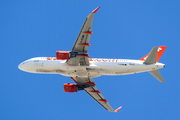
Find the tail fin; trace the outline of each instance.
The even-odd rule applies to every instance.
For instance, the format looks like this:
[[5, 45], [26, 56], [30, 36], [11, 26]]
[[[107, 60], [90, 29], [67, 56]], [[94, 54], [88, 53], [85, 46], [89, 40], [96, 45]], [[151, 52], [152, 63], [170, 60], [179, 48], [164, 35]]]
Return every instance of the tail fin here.
[[[157, 59], [156, 61], [157, 63], [164, 52], [167, 47], [168, 46], [160, 46], [159, 45], [157, 55]], [[149, 54], [147, 54], [147, 55], [140, 59], [140, 60], [145, 61]]]
[[153, 47], [146, 59], [144, 63], [147, 64], [152, 64], [156, 63], [157, 57], [157, 53], [158, 47]]
[[150, 71], [148, 72], [161, 82], [165, 82], [163, 78], [158, 70], [152, 70], [154, 71]]

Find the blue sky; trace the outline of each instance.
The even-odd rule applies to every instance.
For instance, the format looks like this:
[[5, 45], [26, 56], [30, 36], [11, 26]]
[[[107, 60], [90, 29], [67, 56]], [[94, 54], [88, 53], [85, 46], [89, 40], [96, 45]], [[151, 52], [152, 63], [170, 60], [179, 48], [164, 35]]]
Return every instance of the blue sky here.
[[[119, 119], [123, 120], [130, 119], [144, 120], [161, 119], [165, 120], [180, 119], [180, 94], [179, 65], [180, 25], [180, 2], [177, 0], [172, 1], [168, 0], [151, 0], [147, 1], [141, 0], [136, 1], [132, 0], [114, 0], [109, 1], [99, 0], [84, 1], [80, 0], [79, 1], [39, 0], [24, 1], [18, 0], [0, 1], [0, 38], [1, 42], [0, 47], [1, 64], [0, 95], [0, 120], [37, 120], [41, 119], [45, 120], [74, 119], [84, 119], [88, 120], [97, 119]], [[115, 109], [121, 105], [124, 107], [117, 113], [112, 113], [105, 110], [89, 96], [83, 90], [76, 93], [65, 93], [63, 90], [63, 83], [74, 83], [71, 79], [67, 77], [59, 75], [37, 74], [28, 73], [21, 71], [17, 67], [19, 63], [33, 57], [44, 56], [55, 56], [56, 51], [61, 50], [67, 51], [71, 50], [85, 19], [90, 12], [98, 6], [102, 6], [95, 15], [92, 27], [93, 31], [90, 42], [89, 55], [93, 58], [114, 58], [139, 59], [148, 53], [153, 46], [167, 45], [167, 48], [159, 62], [166, 63], [166, 68], [159, 70], [167, 83], [161, 83], [148, 73], [142, 73], [133, 75], [117, 76], [105, 76], [94, 78], [97, 87], [103, 94], [110, 104]]]

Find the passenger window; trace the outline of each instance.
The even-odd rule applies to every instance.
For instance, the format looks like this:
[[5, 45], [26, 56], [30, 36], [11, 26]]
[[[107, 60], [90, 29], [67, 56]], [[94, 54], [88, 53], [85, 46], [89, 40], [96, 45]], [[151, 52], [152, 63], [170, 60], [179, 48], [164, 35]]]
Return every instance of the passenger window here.
[[34, 62], [39, 62], [39, 60], [34, 60]]

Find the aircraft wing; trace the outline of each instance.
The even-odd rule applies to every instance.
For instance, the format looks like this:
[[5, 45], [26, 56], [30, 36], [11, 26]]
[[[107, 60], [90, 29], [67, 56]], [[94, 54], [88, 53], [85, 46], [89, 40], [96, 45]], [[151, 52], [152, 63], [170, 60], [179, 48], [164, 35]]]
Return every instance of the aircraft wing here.
[[94, 86], [89, 87], [83, 89], [95, 100], [103, 107], [107, 110], [113, 112], [114, 112], [113, 108], [110, 106], [108, 102], [101, 93], [102, 92], [98, 92], [100, 91]]
[[113, 109], [109, 104], [108, 102], [97, 88], [96, 88], [93, 78], [87, 77], [88, 78], [80, 77], [71, 77], [72, 80], [77, 83], [78, 86], [84, 90], [95, 100], [103, 107], [107, 110], [112, 112], [116, 112], [118, 111], [114, 110]]
[[67, 63], [71, 65], [84, 65], [89, 66], [89, 62], [88, 47], [90, 46], [89, 41], [90, 43], [90, 39], [92, 32], [92, 28], [91, 28], [93, 20], [94, 15], [96, 12], [100, 7], [98, 7], [89, 14], [84, 23], [77, 38], [71, 51], [72, 56], [74, 55], [76, 57], [71, 57], [68, 61], [67, 59]]

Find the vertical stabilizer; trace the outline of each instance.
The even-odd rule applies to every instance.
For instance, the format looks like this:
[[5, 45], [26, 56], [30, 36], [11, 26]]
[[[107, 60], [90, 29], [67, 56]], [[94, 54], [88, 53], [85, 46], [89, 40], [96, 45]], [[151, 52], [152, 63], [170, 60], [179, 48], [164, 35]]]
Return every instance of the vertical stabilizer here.
[[[156, 62], [158, 62], [164, 52], [167, 47], [168, 46], [159, 46], [158, 49], [157, 58]], [[149, 54], [147, 54], [147, 55], [140, 59], [140, 60], [145, 61]]]
[[158, 70], [153, 70], [155, 71], [150, 71], [148, 72], [161, 82], [165, 82], [163, 78]]
[[156, 63], [157, 57], [157, 53], [158, 47], [153, 47], [151, 51], [147, 57], [144, 63], [147, 64], [152, 64]]

